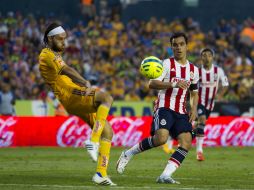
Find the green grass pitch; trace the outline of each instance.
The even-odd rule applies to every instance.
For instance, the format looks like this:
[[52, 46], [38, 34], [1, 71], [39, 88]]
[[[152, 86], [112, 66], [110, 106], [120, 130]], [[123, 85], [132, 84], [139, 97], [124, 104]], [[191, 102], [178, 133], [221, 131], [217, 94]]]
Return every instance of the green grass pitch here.
[[163, 170], [169, 157], [159, 147], [135, 156], [130, 162], [126, 169], [125, 173], [122, 175], [117, 174], [115, 170], [116, 162], [123, 148], [112, 148], [109, 169], [109, 174], [114, 182], [119, 185], [116, 187], [104, 187], [96, 186], [90, 181], [95, 172], [96, 164], [91, 161], [88, 157], [85, 150], [81, 148], [39, 148], [4, 148], [0, 149], [0, 190], [61, 190], [69, 189], [73, 190], [96, 189], [167, 189], [199, 190], [216, 189], [254, 189], [254, 147], [243, 147], [205, 148], [206, 161], [202, 162], [196, 161], [194, 147], [190, 152], [188, 156], [180, 168], [174, 173], [174, 178], [180, 181], [182, 185], [162, 184], [156, 184], [155, 180]]

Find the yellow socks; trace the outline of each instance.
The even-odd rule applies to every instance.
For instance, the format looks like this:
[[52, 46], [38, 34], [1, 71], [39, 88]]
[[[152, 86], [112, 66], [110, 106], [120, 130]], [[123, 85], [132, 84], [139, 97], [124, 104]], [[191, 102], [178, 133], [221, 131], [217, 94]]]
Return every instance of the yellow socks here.
[[101, 177], [106, 177], [107, 175], [107, 169], [109, 160], [111, 144], [111, 141], [104, 139], [103, 139], [100, 141], [99, 154], [97, 166], [97, 168], [96, 172], [98, 172], [103, 176]]
[[96, 113], [96, 120], [94, 125], [93, 128], [91, 136], [91, 141], [95, 143], [98, 143], [100, 139], [102, 131], [103, 131], [106, 121], [110, 108], [104, 105], [100, 105], [98, 108], [97, 112]]
[[95, 143], [99, 143], [100, 141], [99, 149], [99, 153], [98, 157], [97, 168], [96, 172], [98, 172], [103, 176], [101, 177], [106, 177], [107, 175], [107, 170], [109, 158], [110, 151], [111, 145], [111, 141], [110, 141], [106, 139], [101, 139], [101, 134], [104, 128], [106, 121], [110, 108], [104, 105], [100, 105], [96, 113], [96, 120], [94, 124], [91, 136], [91, 141]]

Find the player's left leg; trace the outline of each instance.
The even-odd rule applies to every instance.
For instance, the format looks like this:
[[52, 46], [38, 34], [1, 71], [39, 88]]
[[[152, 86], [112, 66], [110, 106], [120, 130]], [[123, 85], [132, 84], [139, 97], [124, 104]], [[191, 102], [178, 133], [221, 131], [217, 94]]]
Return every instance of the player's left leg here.
[[172, 178], [173, 173], [178, 169], [183, 161], [187, 155], [191, 147], [192, 137], [190, 132], [185, 132], [178, 135], [177, 139], [179, 143], [179, 147], [177, 149], [171, 156], [163, 172], [157, 180], [158, 183], [167, 183], [180, 184], [180, 182], [176, 181]]
[[113, 186], [115, 185], [108, 176], [107, 174], [107, 170], [109, 162], [110, 153], [111, 145], [111, 141], [113, 136], [113, 132], [112, 128], [108, 122], [106, 120], [105, 126], [101, 135], [101, 137], [99, 149], [99, 153], [97, 165], [96, 174], [94, 175], [92, 180], [97, 184], [102, 185], [108, 185]]
[[175, 181], [172, 177], [173, 173], [177, 170], [187, 155], [189, 150], [190, 150], [192, 141], [192, 127], [190, 122], [189, 124], [189, 119], [187, 115], [180, 115], [176, 112], [175, 116], [179, 118], [177, 119], [176, 120], [175, 125], [171, 128], [170, 133], [173, 137], [177, 137], [178, 142], [179, 146], [169, 159], [167, 164], [163, 172], [159, 177], [157, 180], [158, 183], [171, 183], [180, 184], [179, 182]]

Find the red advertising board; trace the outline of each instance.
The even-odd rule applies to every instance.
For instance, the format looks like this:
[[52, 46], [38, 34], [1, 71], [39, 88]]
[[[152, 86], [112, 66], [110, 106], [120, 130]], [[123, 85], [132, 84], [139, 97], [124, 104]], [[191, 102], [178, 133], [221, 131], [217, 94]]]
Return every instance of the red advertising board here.
[[[82, 146], [82, 142], [90, 137], [91, 131], [89, 126], [77, 117], [73, 116], [69, 117], [0, 117], [0, 147], [21, 146], [58, 146], [65, 147], [69, 146], [76, 147]], [[254, 118], [230, 117], [220, 117], [216, 118], [211, 118], [208, 120], [205, 132], [206, 136], [204, 144], [207, 146], [254, 146]], [[112, 142], [113, 146], [132, 146], [140, 141], [144, 138], [149, 136], [150, 132], [150, 126], [152, 121], [152, 117], [109, 117], [109, 121], [111, 124], [115, 133]]]

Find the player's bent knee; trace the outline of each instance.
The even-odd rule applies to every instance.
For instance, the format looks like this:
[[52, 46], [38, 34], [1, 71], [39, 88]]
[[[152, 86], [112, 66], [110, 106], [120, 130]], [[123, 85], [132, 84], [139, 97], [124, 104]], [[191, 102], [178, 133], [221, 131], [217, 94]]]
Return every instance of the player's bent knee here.
[[98, 91], [97, 90], [96, 97], [96, 101], [98, 101], [102, 103], [107, 104], [110, 106], [111, 106], [113, 102], [113, 98], [108, 92]]
[[110, 104], [114, 103], [113, 102], [113, 97], [111, 95], [107, 94], [106, 101]]

